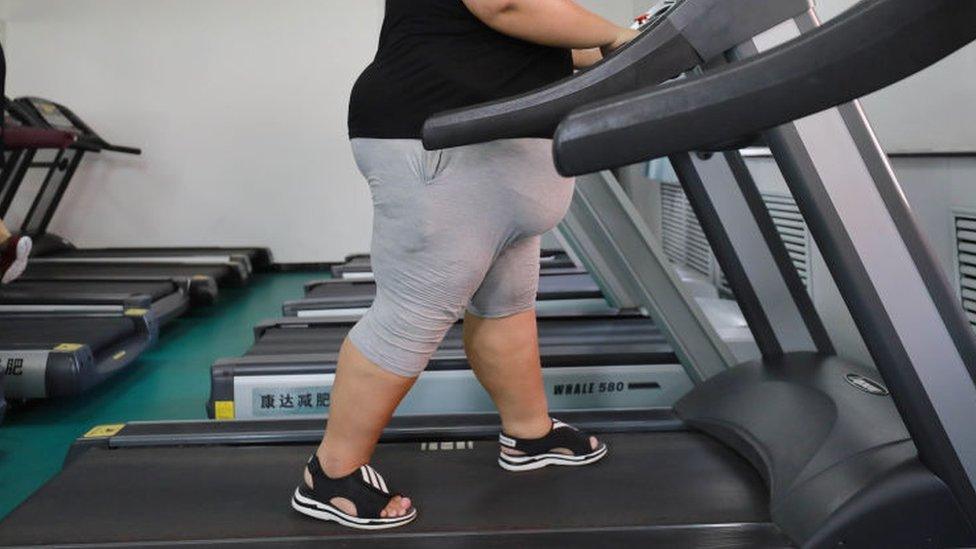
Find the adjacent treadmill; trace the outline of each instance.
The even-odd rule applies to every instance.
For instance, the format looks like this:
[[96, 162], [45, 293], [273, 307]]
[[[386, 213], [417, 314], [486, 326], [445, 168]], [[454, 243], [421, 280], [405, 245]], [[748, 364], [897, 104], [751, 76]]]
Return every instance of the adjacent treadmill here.
[[[72, 312], [76, 313], [118, 311], [143, 308], [152, 310], [161, 325], [176, 318], [188, 309], [190, 302], [188, 294], [189, 284], [166, 280], [152, 281], [94, 281], [36, 280], [18, 282], [0, 287], [0, 314], [15, 312], [56, 313]], [[7, 158], [0, 173], [0, 178], [12, 185], [16, 177], [22, 177], [25, 170], [19, 169], [33, 156], [25, 151], [46, 149], [61, 151], [75, 141], [73, 135], [63, 131], [33, 128], [17, 125], [14, 120], [6, 125], [4, 138]]]
[[[213, 304], [217, 296], [217, 278], [224, 276], [225, 268], [211, 268], [204, 266], [183, 266], [141, 268], [134, 265], [107, 265], [97, 264], [80, 266], [70, 265], [40, 265], [33, 263], [21, 279], [27, 281], [61, 281], [66, 283], [87, 282], [134, 282], [166, 285], [171, 288], [185, 288], [193, 306], [203, 306]], [[73, 163], [68, 160], [68, 152], [60, 148], [47, 158], [39, 159], [35, 148], [4, 151], [5, 162], [0, 178], [0, 218], [6, 215], [28, 171], [33, 168], [46, 168], [50, 170], [43, 186], [47, 190], [38, 195], [36, 201], [42, 201], [42, 195], [49, 195], [58, 186], [51, 182], [57, 178], [64, 178], [66, 172], [71, 170]], [[33, 128], [24, 125], [30, 119], [23, 109], [13, 102], [7, 101], [8, 126], [21, 128], [15, 131], [58, 131], [45, 128]], [[165, 292], [161, 286], [155, 286], [150, 295]], [[75, 141], [73, 147], [88, 147], [84, 142]], [[167, 317], [166, 313], [159, 309], [160, 316]]]
[[213, 248], [93, 249], [77, 249], [63, 239], [46, 231], [70, 182], [86, 152], [112, 152], [126, 154], [141, 154], [138, 149], [110, 144], [66, 107], [41, 98], [22, 98], [14, 101], [11, 111], [28, 125], [71, 132], [77, 136], [77, 142], [51, 166], [23, 222], [22, 232], [35, 238], [36, 259], [26, 277], [54, 277], [63, 269], [71, 279], [93, 279], [165, 276], [212, 278], [220, 285], [241, 286], [248, 282], [255, 265], [266, 268], [271, 261], [269, 252], [264, 249], [242, 248]]
[[[693, 386], [669, 344], [652, 321], [641, 315], [613, 311], [602, 314], [540, 316], [539, 338], [547, 343], [541, 348], [545, 386], [552, 410], [607, 409], [642, 409], [668, 407]], [[223, 420], [326, 415], [340, 346], [355, 321], [351, 319], [299, 318], [263, 322], [255, 328], [255, 343], [244, 356], [218, 360], [211, 368], [212, 387], [208, 410], [209, 417]], [[428, 367], [398, 409], [397, 415], [428, 414], [451, 412], [489, 412], [495, 409], [488, 396], [472, 374], [463, 350], [461, 323], [451, 328]]]
[[0, 363], [3, 367], [6, 398], [13, 400], [22, 400], [66, 397], [82, 393], [103, 382], [130, 365], [146, 349], [154, 343], [158, 335], [158, 324], [153, 313], [145, 309], [133, 308], [117, 311], [113, 309], [100, 312], [76, 313], [0, 313]]
[[[283, 315], [288, 316], [306, 317], [329, 316], [344, 316], [361, 314], [370, 307], [375, 297], [376, 285], [370, 280], [327, 279], [308, 283], [305, 287], [305, 298], [286, 302], [283, 307]], [[576, 300], [579, 307], [594, 308], [607, 307], [603, 293], [590, 275], [584, 272], [573, 271], [545, 274], [541, 276], [537, 299], [541, 301]]]
[[[21, 282], [0, 286], [0, 371], [5, 379], [5, 396], [16, 399], [50, 398], [67, 396], [85, 391], [128, 365], [157, 337], [158, 323], [180, 315], [189, 303], [184, 289], [169, 282]], [[0, 177], [6, 183], [10, 183], [23, 173], [22, 167], [34, 157], [28, 151], [48, 148], [60, 151], [74, 141], [74, 136], [61, 131], [31, 128], [7, 123], [4, 132], [4, 162]]]
[[[672, 411], [580, 412], [562, 414], [562, 418], [601, 435], [611, 448], [611, 456], [592, 468], [552, 468], [514, 475], [496, 467], [497, 418], [481, 415], [396, 417], [386, 432], [372, 462], [418, 503], [422, 515], [411, 525], [391, 531], [358, 532], [308, 519], [288, 509], [285, 500], [300, 480], [299, 470], [321, 437], [321, 425], [311, 420], [131, 424], [93, 430], [75, 444], [62, 472], [0, 523], [0, 540], [12, 544], [141, 544], [318, 546], [330, 542], [347, 547], [398, 545], [408, 547], [583, 547], [599, 545], [689, 547], [972, 547], [976, 520], [971, 419], [976, 416], [976, 343], [962, 313], [910, 216], [890, 171], [862, 170], [831, 184], [787, 169], [794, 191], [808, 189], [800, 205], [881, 371], [836, 358], [802, 297], [771, 304], [745, 268], [729, 279], [735, 293], [756, 291], [750, 318], [789, 319], [805, 330], [793, 335], [753, 325], [765, 356], [702, 380]], [[660, 97], [697, 120], [685, 136], [693, 149], [713, 142], [708, 127], [732, 112], [747, 121], [758, 103], [724, 101], [739, 94], [768, 100], [772, 118], [804, 117], [763, 133], [784, 165], [803, 146], [828, 143], [857, 154], [846, 159], [888, 166], [879, 146], [854, 140], [857, 128], [871, 134], [856, 103], [846, 103], [818, 115], [821, 94], [844, 88], [867, 92], [935, 62], [976, 38], [976, 4], [951, 0], [865, 0], [820, 28], [812, 10], [758, 40], [745, 39], [736, 51], [751, 58], [662, 89]], [[615, 137], [648, 103], [626, 101], [632, 112], [597, 125], [565, 126], [582, 138]], [[738, 219], [716, 215], [704, 227], [710, 238], [729, 237], [719, 261], [730, 270]], [[650, 119], [630, 137], [666, 154], [681, 154], [666, 147], [666, 115], [657, 127]], [[719, 188], [700, 188], [686, 179], [698, 206], [719, 205]], [[696, 1], [676, 2], [662, 18], [670, 25]], [[879, 232], [890, 247], [872, 253], [861, 238]], [[812, 127], [839, 120], [841, 124], [810, 142]], [[901, 308], [887, 290], [892, 287], [919, 307]], [[736, 2], [735, 14], [753, 15], [762, 6]], [[799, 140], [791, 144], [771, 138], [791, 127]], [[832, 169], [815, 153], [810, 170]]]
[[[373, 276], [370, 258], [369, 254], [353, 254], [346, 257], [344, 262], [333, 265], [330, 269], [332, 277], [351, 280], [372, 280]], [[578, 267], [567, 253], [561, 250], [542, 250], [540, 258], [540, 266], [543, 273], [550, 271], [571, 271], [578, 270]]]

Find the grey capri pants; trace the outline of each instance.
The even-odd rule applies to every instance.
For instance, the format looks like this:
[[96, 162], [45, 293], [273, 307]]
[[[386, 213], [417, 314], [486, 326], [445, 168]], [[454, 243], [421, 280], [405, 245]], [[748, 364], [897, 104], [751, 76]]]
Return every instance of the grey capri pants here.
[[540, 139], [505, 140], [438, 151], [426, 151], [418, 139], [352, 139], [354, 157], [371, 190], [374, 212], [371, 258], [377, 289], [373, 305], [348, 335], [352, 343], [368, 359], [386, 371], [405, 377], [418, 377], [450, 328], [467, 311], [482, 318], [504, 318], [534, 308], [538, 286], [541, 235], [556, 226], [568, 210], [573, 194], [573, 181], [557, 175], [551, 157], [551, 141]]

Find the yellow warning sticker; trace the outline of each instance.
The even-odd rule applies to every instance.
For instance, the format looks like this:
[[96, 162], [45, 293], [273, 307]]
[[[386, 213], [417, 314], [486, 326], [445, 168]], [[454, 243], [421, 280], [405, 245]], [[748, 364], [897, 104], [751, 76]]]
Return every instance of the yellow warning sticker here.
[[88, 431], [83, 437], [84, 439], [99, 438], [108, 438], [117, 435], [125, 426], [125, 424], [110, 424], [108, 425], [103, 425], [97, 426]]
[[195, 275], [191, 277], [191, 279], [200, 281], [204, 281], [209, 279], [210, 277], [206, 275]]
[[218, 420], [230, 420], [235, 419], [235, 409], [233, 401], [215, 401], [215, 418]]
[[145, 309], [134, 308], [132, 309], [128, 309], [124, 312], [126, 316], [135, 317], [141, 317], [147, 315], [148, 311]]
[[122, 359], [127, 355], [127, 351], [124, 350], [120, 351], [112, 356], [113, 360], [118, 361]]
[[78, 351], [85, 346], [82, 344], [67, 343], [63, 343], [58, 345], [54, 348], [54, 352], [63, 352], [68, 353]]

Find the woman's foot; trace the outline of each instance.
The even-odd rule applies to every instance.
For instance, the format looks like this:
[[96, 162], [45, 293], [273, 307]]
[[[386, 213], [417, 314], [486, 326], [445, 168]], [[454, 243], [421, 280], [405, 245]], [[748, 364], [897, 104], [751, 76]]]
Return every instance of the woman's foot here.
[[304, 476], [304, 482], [295, 490], [291, 506], [298, 512], [320, 520], [337, 522], [351, 528], [374, 530], [398, 527], [407, 524], [416, 518], [417, 510], [413, 508], [410, 499], [397, 494], [392, 494], [384, 478], [369, 465], [364, 465], [348, 476], [335, 479], [328, 477], [324, 472], [317, 456], [313, 455], [309, 461]]
[[11, 236], [0, 245], [0, 284], [9, 284], [21, 276], [26, 268], [32, 247], [32, 241], [30, 237], [22, 236]]
[[594, 437], [585, 435], [575, 428], [556, 419], [552, 419], [552, 428], [545, 437], [534, 439], [521, 439], [501, 433], [499, 437], [501, 448], [498, 465], [509, 471], [526, 471], [542, 468], [550, 465], [579, 466], [594, 463], [605, 457], [608, 451], [607, 446]]

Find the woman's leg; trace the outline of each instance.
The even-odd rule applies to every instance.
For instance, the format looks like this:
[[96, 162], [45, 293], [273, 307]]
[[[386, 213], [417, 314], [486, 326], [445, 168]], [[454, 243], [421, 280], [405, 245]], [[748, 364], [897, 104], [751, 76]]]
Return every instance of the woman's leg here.
[[0, 222], [0, 245], [2, 245], [13, 235], [9, 231], [1, 219]]
[[491, 396], [500, 414], [504, 432], [515, 437], [529, 439], [542, 437], [551, 430], [551, 422], [541, 373], [535, 310], [531, 309], [505, 318], [481, 318], [469, 312], [464, 320], [464, 339], [465, 349], [475, 375]]
[[[388, 140], [354, 140], [353, 147], [359, 167], [370, 183], [374, 207], [372, 264], [378, 292], [370, 309], [351, 331], [340, 352], [325, 435], [316, 455], [326, 477], [340, 479], [367, 465], [391, 416], [442, 341], [447, 331], [457, 322], [491, 264], [497, 241], [486, 238], [497, 221], [475, 203], [479, 198], [469, 191], [467, 171], [434, 183], [442, 153], [426, 152], [418, 141]], [[384, 518], [412, 514], [410, 499], [393, 497], [383, 511]], [[330, 503], [347, 514], [359, 516], [349, 500], [333, 499]], [[306, 482], [312, 487], [312, 471], [306, 471]]]
[[[469, 307], [464, 323], [464, 345], [470, 363], [476, 376], [492, 398], [499, 412], [505, 434], [522, 439], [537, 439], [549, 434], [552, 426], [542, 375], [535, 304], [538, 287], [540, 246], [540, 237], [530, 237], [518, 241], [506, 248], [495, 261]], [[599, 442], [591, 437], [591, 444], [595, 450]]]
[[[371, 362], [347, 339], [343, 344], [339, 357], [337, 371], [331, 395], [330, 414], [324, 438], [317, 451], [317, 455], [327, 476], [334, 478], [345, 477], [369, 462], [381, 434], [399, 403], [412, 386], [416, 378], [402, 377], [384, 370]], [[411, 507], [411, 500], [395, 496], [383, 512], [383, 517], [403, 516]], [[338, 498], [331, 503], [350, 515], [355, 515], [355, 507], [349, 502]]]

